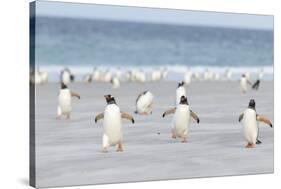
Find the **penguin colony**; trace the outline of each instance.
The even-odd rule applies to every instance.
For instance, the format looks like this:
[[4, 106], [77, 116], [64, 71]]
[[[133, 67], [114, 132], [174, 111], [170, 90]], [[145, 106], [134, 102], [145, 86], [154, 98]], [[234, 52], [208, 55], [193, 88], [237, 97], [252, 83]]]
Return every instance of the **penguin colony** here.
[[[184, 81], [178, 83], [178, 86], [176, 90], [175, 107], [169, 109], [163, 113], [162, 117], [164, 118], [170, 114], [173, 114], [171, 133], [171, 137], [174, 139], [180, 138], [183, 143], [187, 142], [191, 120], [194, 119], [199, 124], [200, 120], [197, 114], [192, 111], [188, 101], [185, 87], [190, 85], [193, 79], [199, 80], [201, 76], [197, 73], [192, 73], [189, 69], [184, 75]], [[122, 124], [122, 119], [130, 120], [134, 124], [135, 122], [133, 116], [128, 113], [121, 111], [115, 99], [116, 98], [109, 94], [104, 96], [106, 103], [105, 111], [95, 116], [95, 124], [100, 120], [103, 120], [104, 133], [102, 137], [102, 151], [107, 153], [110, 146], [116, 146], [118, 152], [122, 152], [124, 149], [123, 145]], [[255, 100], [251, 99], [245, 111], [239, 116], [238, 121], [243, 123], [243, 127], [244, 137], [247, 143], [245, 147], [248, 148], [254, 148], [257, 144], [261, 144], [261, 142], [258, 138], [259, 134], [258, 122], [262, 122], [272, 127], [273, 126], [270, 120], [263, 116], [257, 113]], [[61, 82], [61, 88], [58, 96], [57, 119], [61, 119], [64, 115], [67, 119], [71, 119], [72, 103], [72, 96], [80, 99], [80, 95], [72, 91], [68, 87], [69, 84], [74, 81], [74, 76], [68, 68], [64, 68], [61, 72], [60, 78]], [[121, 84], [121, 72], [119, 67], [115, 74], [113, 74], [108, 70], [104, 72], [99, 71], [97, 68], [94, 68], [93, 73], [85, 75], [83, 79], [84, 83], [90, 83], [93, 81], [99, 81], [111, 83], [113, 89], [118, 89]], [[152, 114], [153, 110], [153, 105], [154, 95], [149, 91], [144, 91], [138, 95], [135, 106], [136, 106], [135, 114], [142, 116], [148, 116]], [[250, 73], [248, 72], [241, 75], [240, 84], [240, 89], [242, 94], [246, 93], [248, 89], [249, 84], [253, 90], [258, 90], [263, 76], [263, 71], [262, 69], [253, 85], [250, 81]], [[127, 71], [125, 74], [127, 81], [133, 81], [143, 83], [148, 80], [144, 71], [134, 71]], [[34, 84], [43, 84], [48, 82], [48, 72], [41, 72], [37, 69], [31, 73], [30, 81]], [[167, 77], [167, 69], [159, 69], [152, 72], [150, 81], [158, 81]], [[217, 73], [213, 73], [207, 70], [202, 74], [205, 81], [214, 80], [219, 80], [221, 76]], [[232, 76], [231, 70], [227, 69], [224, 76], [226, 80], [231, 80]]]

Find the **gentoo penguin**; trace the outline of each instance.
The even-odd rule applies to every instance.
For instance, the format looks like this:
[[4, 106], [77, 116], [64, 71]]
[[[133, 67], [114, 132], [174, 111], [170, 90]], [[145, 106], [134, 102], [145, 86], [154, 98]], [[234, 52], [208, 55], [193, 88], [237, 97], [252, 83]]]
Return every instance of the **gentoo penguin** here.
[[226, 80], [231, 80], [232, 78], [232, 73], [230, 69], [227, 69], [225, 73]]
[[104, 79], [103, 77], [104, 81], [105, 82], [110, 82], [112, 78], [112, 75], [110, 71], [108, 70], [107, 69], [104, 75]]
[[41, 78], [41, 83], [47, 83], [48, 81], [48, 73], [43, 71], [44, 72], [40, 72]]
[[184, 81], [187, 86], [189, 86], [191, 84], [192, 78], [192, 72], [191, 71], [187, 71], [184, 76]]
[[70, 119], [70, 116], [72, 108], [72, 102], [71, 97], [78, 97], [76, 98], [80, 99], [80, 95], [69, 90], [67, 86], [62, 82], [61, 84], [61, 88], [59, 92], [58, 101], [57, 115], [57, 119], [61, 118], [62, 115], [65, 115], [67, 119]]
[[169, 110], [163, 113], [162, 117], [165, 117], [166, 115], [174, 113], [172, 124], [172, 138], [176, 138], [177, 137], [182, 138], [182, 142], [187, 142], [187, 137], [189, 129], [190, 123], [190, 117], [191, 117], [197, 121], [198, 124], [200, 120], [198, 117], [190, 108], [186, 97], [181, 95], [180, 102], [176, 107]]
[[242, 74], [240, 81], [240, 88], [242, 93], [246, 93], [247, 89], [247, 84], [252, 85], [251, 83], [247, 78], [245, 74]]
[[84, 82], [87, 83], [91, 83], [92, 81], [92, 74], [86, 74], [83, 79]]
[[135, 113], [138, 114], [143, 115], [147, 115], [152, 114], [152, 110], [153, 100], [154, 96], [153, 95], [150, 91], [145, 91], [140, 94], [139, 95], [136, 100], [136, 109]]
[[74, 76], [67, 67], [66, 69], [65, 67], [65, 69], [61, 71], [61, 82], [65, 84], [66, 85], [67, 85], [71, 82], [74, 81]]
[[103, 119], [104, 119], [103, 123], [104, 131], [103, 137], [102, 142], [103, 140], [102, 148], [103, 146], [103, 152], [107, 152], [109, 146], [117, 145], [117, 151], [123, 151], [123, 142], [122, 127], [122, 123], [121, 119], [124, 118], [130, 120], [134, 123], [134, 120], [132, 116], [127, 113], [123, 112], [120, 111], [120, 109], [116, 103], [115, 98], [109, 94], [104, 96], [106, 100], [107, 104], [107, 105], [104, 112], [99, 114], [95, 117], [96, 124], [98, 120]]
[[262, 142], [258, 140], [259, 129], [257, 120], [258, 121], [263, 122], [267, 124], [271, 127], [273, 126], [271, 122], [266, 118], [262, 116], [257, 114], [256, 112], [255, 105], [256, 107], [255, 100], [251, 99], [249, 103], [248, 107], [239, 117], [239, 122], [242, 120], [243, 125], [244, 129], [244, 135], [247, 142], [246, 148], [254, 148], [256, 144], [260, 144]]
[[183, 80], [182, 82], [178, 83], [178, 88], [176, 90], [176, 105], [179, 104], [182, 96], [186, 96], [186, 91], [184, 87], [185, 83]]
[[160, 70], [155, 70], [152, 72], [151, 79], [153, 81], [158, 81], [162, 79], [162, 74]]
[[97, 71], [97, 68], [94, 68], [92, 75], [92, 80], [95, 81], [99, 81], [100, 79], [100, 75], [101, 75], [98, 69]]
[[111, 80], [110, 82], [111, 82], [113, 90], [114, 89], [116, 89], [120, 87], [120, 82], [118, 77], [114, 76]]
[[34, 75], [34, 79], [35, 77], [34, 82], [36, 84], [41, 84], [42, 82], [42, 78], [39, 70], [36, 69]]
[[260, 81], [263, 77], [264, 73], [264, 69], [261, 69], [258, 75], [258, 78]]

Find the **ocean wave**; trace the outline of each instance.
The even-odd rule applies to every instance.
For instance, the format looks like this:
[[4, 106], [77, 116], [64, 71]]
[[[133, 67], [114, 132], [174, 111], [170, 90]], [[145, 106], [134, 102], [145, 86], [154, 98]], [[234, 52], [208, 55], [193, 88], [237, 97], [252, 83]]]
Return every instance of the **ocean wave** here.
[[226, 73], [227, 70], [231, 71], [233, 75], [233, 79], [239, 78], [241, 74], [248, 72], [252, 75], [256, 75], [262, 71], [266, 79], [273, 79], [274, 67], [272, 66], [257, 66], [235, 67], [203, 66], [195, 66], [175, 65], [171, 65], [153, 66], [155, 65], [147, 66], [106, 66], [78, 65], [74, 66], [72, 65], [68, 66], [56, 65], [42, 65], [35, 68], [43, 71], [48, 72], [50, 80], [54, 81], [59, 79], [59, 75], [62, 69], [66, 68], [66, 67], [70, 69], [72, 73], [78, 76], [78, 78], [82, 78], [84, 75], [93, 73], [94, 69], [100, 70], [102, 72], [106, 72], [104, 71], [110, 72], [114, 74], [118, 69], [122, 74], [131, 71], [142, 71], [147, 74], [151, 74], [155, 70], [167, 71], [169, 76], [167, 79], [170, 80], [178, 80], [182, 78], [185, 73], [189, 71], [193, 73], [197, 73], [202, 74], [207, 71], [213, 73], [218, 74], [222, 76]]

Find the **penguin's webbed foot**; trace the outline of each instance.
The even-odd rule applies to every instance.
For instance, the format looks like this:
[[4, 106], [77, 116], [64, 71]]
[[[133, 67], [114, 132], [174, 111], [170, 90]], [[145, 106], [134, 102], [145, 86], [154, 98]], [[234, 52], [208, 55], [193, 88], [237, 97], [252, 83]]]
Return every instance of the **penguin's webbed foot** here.
[[251, 144], [249, 143], [244, 147], [249, 148], [255, 148], [257, 146], [255, 144]]
[[187, 142], [186, 138], [182, 138], [184, 139], [180, 142], [184, 143], [188, 143]]

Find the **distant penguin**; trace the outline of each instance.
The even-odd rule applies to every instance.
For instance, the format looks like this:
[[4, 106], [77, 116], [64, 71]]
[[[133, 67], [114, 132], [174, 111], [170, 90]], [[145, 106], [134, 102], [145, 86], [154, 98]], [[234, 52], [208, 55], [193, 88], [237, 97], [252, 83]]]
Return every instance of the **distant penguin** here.
[[166, 67], [164, 69], [163, 67], [162, 74], [162, 78], [165, 79], [166, 79], [168, 75], [168, 71]]
[[70, 119], [70, 117], [72, 109], [72, 101], [71, 97], [75, 96], [76, 97], [79, 99], [80, 99], [80, 95], [76, 93], [70, 91], [70, 89], [68, 89], [67, 85], [66, 85], [63, 83], [61, 83], [61, 88], [59, 92], [58, 100], [57, 115], [57, 119], [60, 119], [62, 115], [65, 115], [67, 119]]
[[227, 69], [225, 73], [226, 80], [231, 80], [232, 78], [232, 73], [230, 69]]
[[46, 72], [42, 72], [40, 73], [41, 77], [41, 83], [47, 83], [48, 81], [48, 73]]
[[122, 73], [120, 69], [120, 67], [118, 67], [115, 73], [115, 76], [120, 80], [122, 77]]
[[146, 77], [145, 72], [141, 70], [142, 71], [137, 71], [135, 74], [135, 79], [140, 82], [143, 83], [146, 81]]
[[182, 96], [186, 96], [186, 90], [184, 86], [185, 84], [183, 80], [182, 82], [178, 83], [178, 88], [176, 90], [176, 104], [179, 104]]
[[153, 81], [157, 81], [161, 80], [162, 76], [162, 72], [159, 70], [154, 70], [151, 75], [151, 80]]
[[204, 79], [207, 81], [212, 80], [213, 75], [212, 72], [209, 71], [209, 69], [206, 69], [204, 73]]
[[66, 85], [70, 84], [69, 83], [74, 81], [74, 76], [67, 67], [66, 69], [65, 67], [65, 69], [61, 71], [61, 82], [65, 84]]
[[261, 69], [258, 75], [258, 79], [261, 80], [263, 78], [264, 74], [264, 69]]
[[86, 74], [83, 79], [84, 82], [87, 83], [91, 83], [92, 81], [92, 75], [90, 74]]
[[41, 84], [42, 83], [42, 79], [41, 76], [40, 71], [36, 69], [34, 73], [34, 83], [37, 84]]
[[188, 86], [191, 84], [192, 78], [192, 72], [191, 71], [187, 71], [184, 76], [184, 81], [187, 87]]
[[114, 89], [118, 89], [120, 86], [120, 82], [119, 78], [117, 78], [116, 76], [111, 79], [112, 88]]
[[263, 122], [267, 124], [271, 127], [273, 126], [271, 122], [266, 118], [256, 113], [256, 108], [255, 100], [251, 99], [249, 103], [248, 107], [239, 117], [239, 122], [241, 122], [242, 120], [244, 131], [244, 135], [247, 142], [246, 148], [254, 148], [256, 145], [261, 143], [262, 142], [258, 140], [259, 130], [258, 125], [258, 121]]
[[117, 151], [123, 151], [123, 144], [122, 123], [122, 118], [128, 119], [134, 123], [134, 120], [132, 116], [127, 113], [123, 112], [120, 111], [120, 109], [116, 103], [115, 99], [113, 96], [109, 95], [105, 95], [105, 100], [106, 98], [107, 105], [104, 112], [99, 114], [95, 117], [96, 124], [98, 120], [103, 119], [104, 119], [103, 123], [104, 131], [102, 148], [103, 146], [103, 152], [107, 152], [109, 147], [110, 146], [117, 145]]
[[190, 125], [191, 117], [197, 121], [198, 124], [200, 120], [197, 115], [190, 109], [187, 99], [187, 97], [183, 96], [181, 96], [180, 102], [176, 107], [169, 110], [163, 113], [162, 117], [165, 117], [166, 115], [174, 113], [172, 124], [172, 129], [171, 134], [172, 132], [172, 138], [176, 139], [176, 137], [182, 138], [182, 142], [187, 142], [187, 138], [189, 130]]
[[136, 102], [136, 109], [135, 113], [138, 114], [143, 115], [147, 115], [152, 114], [153, 105], [153, 101], [154, 97], [152, 93], [149, 91], [145, 91], [143, 92], [137, 97]]
[[92, 75], [92, 80], [95, 81], [99, 81], [100, 79], [101, 74], [97, 68], [94, 68]]
[[194, 79], [196, 80], [200, 80], [200, 76], [201, 77], [199, 72], [196, 72], [192, 75], [194, 75]]
[[105, 73], [104, 78], [104, 82], [110, 82], [112, 78], [112, 75], [110, 71], [108, 69]]
[[245, 74], [242, 74], [240, 81], [240, 88], [242, 93], [246, 93], [247, 91], [247, 85], [249, 85], [247, 84], [252, 85], [251, 83], [247, 78]]

